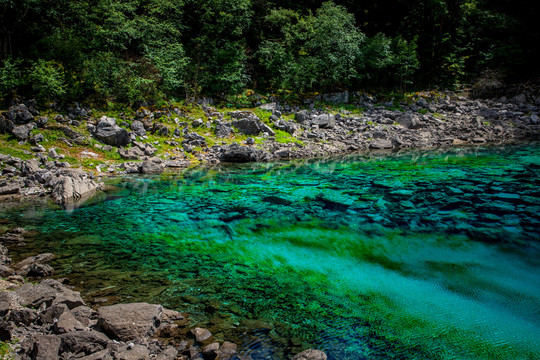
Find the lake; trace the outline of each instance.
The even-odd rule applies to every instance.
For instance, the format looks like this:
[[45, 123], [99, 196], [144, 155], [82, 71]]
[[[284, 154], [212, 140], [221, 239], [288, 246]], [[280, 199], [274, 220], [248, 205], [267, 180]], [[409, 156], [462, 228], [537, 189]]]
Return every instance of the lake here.
[[55, 277], [66, 277], [82, 292], [88, 304], [143, 301], [157, 303], [190, 314], [191, 323], [209, 328], [217, 338], [235, 341], [243, 354], [256, 359], [288, 359], [304, 348], [324, 349], [330, 359], [539, 359], [540, 351], [540, 147], [533, 145], [362, 154], [336, 158], [190, 169], [177, 173], [151, 177], [129, 176], [107, 180], [112, 189], [100, 200], [69, 212], [37, 199], [1, 205], [2, 229], [20, 225], [31, 231], [28, 242], [10, 250], [15, 259], [42, 252], [55, 252]]

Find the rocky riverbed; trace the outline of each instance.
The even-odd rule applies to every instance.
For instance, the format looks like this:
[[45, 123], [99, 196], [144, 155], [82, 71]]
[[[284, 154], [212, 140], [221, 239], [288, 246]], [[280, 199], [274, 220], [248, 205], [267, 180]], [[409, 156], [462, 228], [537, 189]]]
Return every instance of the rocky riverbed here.
[[[24, 241], [25, 229], [15, 228], [0, 237], [0, 341], [11, 343], [10, 356], [16, 359], [41, 359], [45, 360], [64, 359], [111, 359], [133, 360], [156, 359], [250, 359], [249, 355], [240, 354], [238, 345], [229, 341], [218, 341], [208, 329], [190, 325], [189, 315], [166, 309], [157, 304], [139, 303], [118, 304], [91, 308], [86, 305], [79, 292], [73, 290], [67, 279], [53, 279], [48, 277], [54, 274], [54, 269], [47, 264], [55, 257], [49, 253], [30, 257], [13, 264], [4, 245]], [[309, 349], [294, 356], [295, 360], [322, 360], [327, 358], [323, 351]], [[33, 282], [26, 282], [26, 278], [31, 278]]]
[[[32, 102], [13, 106], [0, 116], [0, 131], [17, 138], [20, 145], [32, 144], [31, 151], [26, 150], [27, 159], [1, 154], [2, 174], [0, 181], [0, 195], [39, 195], [50, 194], [58, 204], [76, 203], [104, 187], [94, 176], [134, 173], [152, 174], [161, 173], [167, 168], [185, 167], [195, 163], [212, 164], [223, 162], [240, 162], [271, 161], [292, 158], [320, 157], [368, 150], [387, 151], [403, 148], [419, 148], [495, 144], [539, 139], [540, 96], [532, 89], [509, 98], [487, 99], [474, 99], [452, 93], [418, 93], [408, 102], [378, 102], [375, 97], [358, 93], [352, 99], [347, 92], [324, 98], [333, 101], [348, 102], [352, 109], [363, 109], [355, 112], [333, 108], [316, 108], [314, 100], [306, 101], [303, 107], [290, 105], [276, 101], [260, 105], [257, 113], [263, 111], [269, 118], [260, 118], [253, 110], [221, 111], [203, 104], [204, 117], [194, 118], [175, 107], [153, 111], [141, 107], [132, 117], [124, 116], [122, 120], [106, 116], [92, 118], [90, 110], [79, 107], [68, 108], [65, 115], [58, 115], [51, 119], [40, 115]], [[73, 168], [54, 147], [45, 148], [42, 144], [48, 131], [56, 131], [64, 135], [58, 139], [68, 146], [82, 149], [76, 154], [82, 159], [94, 155], [92, 147], [118, 153], [120, 160], [101, 163], [89, 172]], [[151, 141], [149, 134], [160, 140]], [[157, 151], [161, 147], [167, 147], [167, 151]]]

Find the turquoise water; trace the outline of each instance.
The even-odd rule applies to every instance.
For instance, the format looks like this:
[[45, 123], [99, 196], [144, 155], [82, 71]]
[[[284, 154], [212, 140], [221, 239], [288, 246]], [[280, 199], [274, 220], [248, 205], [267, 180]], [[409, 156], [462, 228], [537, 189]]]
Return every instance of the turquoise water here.
[[256, 359], [286, 359], [304, 348], [313, 347], [325, 350], [331, 359], [540, 359], [540, 147], [533, 145], [498, 148], [474, 148], [406, 152], [392, 155], [369, 154], [330, 159], [196, 169], [154, 177], [135, 176], [111, 180], [114, 190], [101, 202], [68, 212], [42, 204], [3, 206], [2, 215], [9, 223], [35, 230], [26, 246], [19, 247], [20, 256], [51, 250], [58, 255], [53, 264], [59, 277], [67, 277], [82, 291], [89, 302], [150, 301], [191, 314], [191, 323], [208, 327], [218, 339], [232, 339], [241, 346], [241, 353]]

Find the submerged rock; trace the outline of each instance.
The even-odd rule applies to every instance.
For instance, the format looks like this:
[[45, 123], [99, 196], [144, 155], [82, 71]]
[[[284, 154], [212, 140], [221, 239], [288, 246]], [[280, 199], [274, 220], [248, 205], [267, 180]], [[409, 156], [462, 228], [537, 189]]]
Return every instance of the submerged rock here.
[[301, 353], [294, 356], [292, 360], [326, 360], [327, 358], [326, 354], [323, 351], [319, 350], [307, 349], [309, 350], [306, 350]]
[[122, 341], [127, 341], [136, 340], [153, 335], [160, 323], [160, 317], [163, 310], [162, 305], [154, 305], [146, 303], [134, 303], [130, 304], [120, 304], [101, 307], [98, 311], [98, 323], [109, 335]]

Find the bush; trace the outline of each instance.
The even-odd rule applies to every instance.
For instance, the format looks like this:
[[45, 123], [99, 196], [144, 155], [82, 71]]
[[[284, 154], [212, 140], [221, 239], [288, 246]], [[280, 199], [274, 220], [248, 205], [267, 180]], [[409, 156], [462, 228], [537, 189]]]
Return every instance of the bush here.
[[28, 78], [29, 82], [38, 98], [41, 100], [46, 100], [50, 103], [52, 100], [61, 98], [66, 92], [66, 88], [64, 70], [62, 65], [53, 61], [47, 61], [40, 59], [36, 62], [34, 62], [29, 71]]

